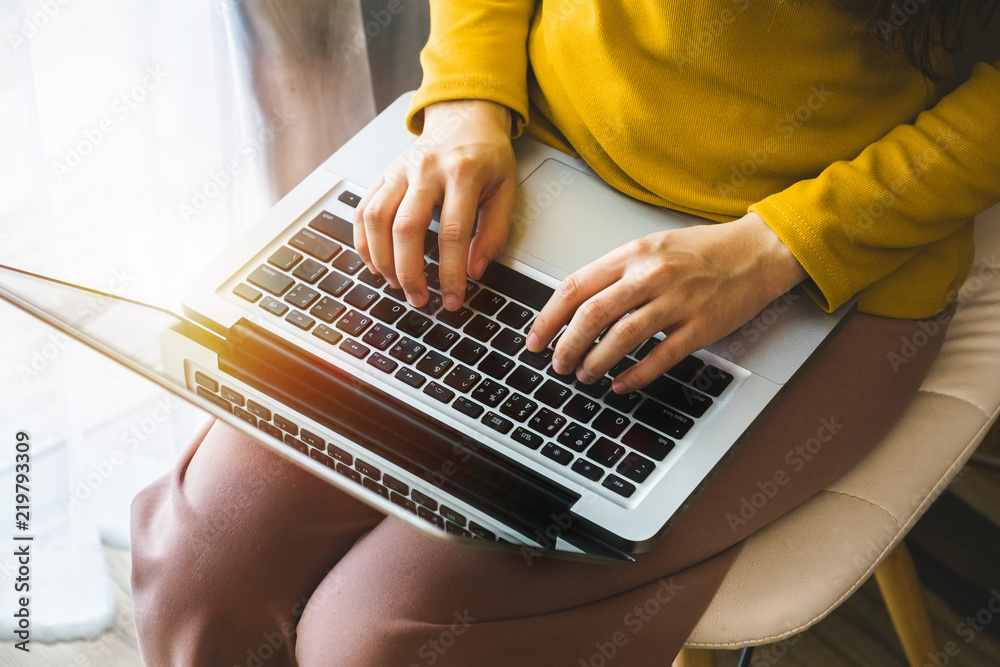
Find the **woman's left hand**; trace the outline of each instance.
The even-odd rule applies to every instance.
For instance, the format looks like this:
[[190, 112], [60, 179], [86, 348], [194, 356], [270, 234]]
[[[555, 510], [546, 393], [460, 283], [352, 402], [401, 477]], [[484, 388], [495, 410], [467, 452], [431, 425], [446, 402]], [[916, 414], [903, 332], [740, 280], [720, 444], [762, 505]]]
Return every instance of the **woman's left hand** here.
[[[645, 386], [692, 352], [724, 337], [757, 315], [770, 302], [808, 277], [798, 261], [758, 214], [752, 213], [732, 222], [655, 233], [629, 243], [592, 262], [565, 279], [537, 317], [527, 338], [527, 347], [535, 352], [545, 348], [568, 320], [568, 326], [560, 338], [553, 354], [553, 366], [558, 373], [574, 372], [582, 383], [592, 382], [605, 375], [620, 359], [660, 330], [668, 335], [642, 360], [615, 378], [612, 390], [623, 394]], [[610, 325], [614, 325], [595, 346], [594, 341]]]

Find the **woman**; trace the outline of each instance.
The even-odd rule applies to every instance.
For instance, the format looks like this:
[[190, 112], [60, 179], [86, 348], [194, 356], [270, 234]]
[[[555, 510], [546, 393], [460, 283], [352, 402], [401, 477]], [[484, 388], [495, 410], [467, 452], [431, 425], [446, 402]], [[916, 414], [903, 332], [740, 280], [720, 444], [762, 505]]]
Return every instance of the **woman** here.
[[[388, 168], [364, 198], [355, 221], [356, 246], [370, 268], [404, 289], [414, 306], [428, 299], [422, 273], [422, 239], [434, 205], [441, 204], [441, 289], [448, 309], [458, 308], [466, 272], [475, 279], [504, 244], [514, 197], [512, 138], [523, 132], [583, 158], [610, 184], [636, 198], [726, 223], [638, 238], [570, 276], [535, 321], [528, 341], [533, 350], [546, 346], [565, 323], [552, 364], [585, 384], [603, 376], [624, 354], [658, 330], [670, 334], [643, 361], [614, 378], [614, 392], [642, 387], [691, 352], [740, 327], [780, 294], [800, 283], [827, 310], [857, 295], [860, 309], [657, 546], [629, 568], [615, 568], [467, 549], [429, 540], [367, 508], [227, 429], [214, 428], [193, 445], [174, 473], [146, 490], [133, 504], [134, 588], [141, 647], [148, 664], [462, 665], [668, 665], [705, 609], [746, 537], [802, 502], [846, 471], [878, 442], [908, 404], [938, 352], [942, 334], [903, 363], [897, 352], [927, 317], [942, 323], [972, 261], [972, 216], [1000, 200], [1000, 70], [980, 63], [969, 81], [947, 94], [937, 77], [946, 71], [957, 28], [981, 15], [975, 2], [759, 2], [639, 3], [575, 0], [556, 2], [466, 0], [432, 5], [432, 35], [422, 54], [424, 80], [409, 114], [410, 128], [427, 138]], [[741, 502], [781, 470], [790, 480], [755, 516], [733, 522]], [[805, 465], [790, 470], [787, 455], [831, 420], [839, 425], [836, 435]], [[650, 599], [658, 601], [656, 615], [644, 611]]]

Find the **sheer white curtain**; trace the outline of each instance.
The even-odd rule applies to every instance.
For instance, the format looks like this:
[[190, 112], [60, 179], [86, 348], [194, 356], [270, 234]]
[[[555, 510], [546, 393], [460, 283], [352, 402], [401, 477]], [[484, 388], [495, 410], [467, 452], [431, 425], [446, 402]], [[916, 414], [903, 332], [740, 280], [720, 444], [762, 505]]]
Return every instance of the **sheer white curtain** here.
[[[260, 30], [236, 0], [0, 0], [0, 262], [137, 299], [174, 307], [181, 285], [277, 199], [272, 154], [293, 133], [309, 135], [301, 113], [261, 104], [252, 84], [260, 81]], [[135, 492], [166, 470], [206, 416], [170, 397], [151, 384], [0, 301], [0, 442], [7, 443], [19, 429], [32, 434], [32, 531], [36, 536], [33, 638], [41, 641], [93, 636], [111, 621], [113, 610], [100, 543], [127, 548], [128, 506]], [[366, 61], [343, 80], [353, 98], [346, 127], [357, 129], [375, 110]], [[363, 36], [360, 8], [353, 2], [336, 3], [338, 32]], [[0, 557], [0, 611], [11, 608], [13, 561], [7, 548]], [[12, 488], [13, 455], [0, 446], [0, 488]], [[10, 638], [10, 614], [0, 613], [0, 642]], [[5, 543], [11, 532], [5, 520], [0, 537]], [[95, 318], [104, 306], [93, 302]]]

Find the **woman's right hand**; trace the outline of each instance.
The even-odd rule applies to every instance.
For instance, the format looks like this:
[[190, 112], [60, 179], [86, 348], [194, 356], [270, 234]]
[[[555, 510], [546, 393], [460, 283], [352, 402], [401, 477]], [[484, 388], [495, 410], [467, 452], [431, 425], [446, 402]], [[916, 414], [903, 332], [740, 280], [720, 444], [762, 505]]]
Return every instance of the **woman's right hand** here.
[[[371, 271], [382, 275], [395, 287], [402, 287], [411, 306], [422, 306], [429, 298], [424, 272], [424, 238], [435, 206], [441, 206], [440, 227], [438, 235], [441, 291], [445, 307], [452, 311], [461, 307], [465, 297], [466, 274], [478, 280], [490, 261], [504, 249], [515, 199], [515, 160], [510, 137], [511, 118], [508, 107], [484, 100], [461, 100], [435, 103], [424, 108], [425, 120], [422, 136], [377, 178], [356, 209], [353, 219], [355, 247]], [[474, 238], [471, 233], [479, 214]]]

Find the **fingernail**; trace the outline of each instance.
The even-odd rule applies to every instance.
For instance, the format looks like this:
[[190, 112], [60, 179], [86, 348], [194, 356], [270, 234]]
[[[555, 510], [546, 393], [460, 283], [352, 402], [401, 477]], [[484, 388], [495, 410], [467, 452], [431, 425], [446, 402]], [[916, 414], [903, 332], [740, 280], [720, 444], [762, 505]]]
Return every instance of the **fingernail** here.
[[387, 278], [387, 280], [391, 286], [395, 289], [400, 289], [400, 286], [397, 280], [393, 278]]
[[420, 295], [416, 293], [410, 292], [406, 292], [406, 298], [409, 304], [417, 308], [416, 302]]
[[538, 336], [533, 333], [529, 333], [526, 340], [526, 344], [527, 348], [531, 351], [536, 352], [540, 346], [540, 342]]
[[629, 392], [628, 388], [624, 382], [618, 380], [614, 380], [612, 384], [612, 388], [615, 393], [622, 394]]
[[568, 374], [570, 371], [559, 359], [553, 358], [552, 362], [552, 366], [556, 373], [563, 375]]
[[577, 379], [582, 383], [587, 384], [591, 384], [591, 378], [586, 374], [581, 365], [581, 367], [577, 369], [576, 374]]
[[365, 262], [366, 267], [370, 273], [377, 275], [379, 274], [373, 264], [369, 262]]
[[461, 303], [458, 297], [453, 294], [448, 294], [444, 296], [444, 301], [445, 307], [449, 310], [453, 310], [457, 308]]

